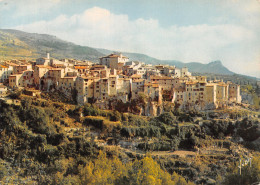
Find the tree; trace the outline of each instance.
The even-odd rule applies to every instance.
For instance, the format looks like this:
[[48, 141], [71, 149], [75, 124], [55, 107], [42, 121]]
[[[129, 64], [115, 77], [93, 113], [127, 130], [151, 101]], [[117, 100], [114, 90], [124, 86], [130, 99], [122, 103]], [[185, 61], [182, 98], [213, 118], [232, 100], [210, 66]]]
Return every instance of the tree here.
[[174, 124], [175, 120], [176, 122], [176, 117], [174, 116], [172, 112], [166, 112], [162, 114], [158, 117], [159, 120], [168, 125], [170, 125]]
[[130, 184], [136, 184], [155, 185], [161, 185], [161, 184], [165, 185], [170, 184], [174, 184], [171, 178], [170, 174], [169, 174], [161, 169], [159, 164], [153, 160], [150, 156], [148, 156], [143, 159], [139, 161], [136, 160], [133, 164], [132, 170], [130, 176]]
[[110, 116], [110, 121], [121, 121], [121, 115], [118, 111], [114, 110], [116, 111], [113, 111], [111, 118]]
[[118, 184], [115, 182], [120, 182], [124, 181], [124, 180], [127, 175], [127, 170], [126, 165], [122, 164], [122, 163], [116, 156], [112, 159], [108, 159], [105, 152], [100, 151], [97, 160], [90, 162], [84, 167], [80, 166], [80, 170], [79, 168], [80, 174], [81, 184]]
[[227, 175], [224, 180], [223, 184], [228, 185], [235, 185], [233, 184], [242, 185], [250, 185], [256, 183], [260, 181], [260, 158], [259, 154], [252, 158], [251, 166], [250, 168], [250, 164], [243, 166], [241, 170], [241, 176], [238, 168], [239, 164], [237, 162], [237, 165], [233, 167], [233, 168], [232, 172]]
[[9, 95], [10, 98], [13, 99], [19, 99], [22, 93], [20, 90], [16, 90], [14, 91], [10, 94]]

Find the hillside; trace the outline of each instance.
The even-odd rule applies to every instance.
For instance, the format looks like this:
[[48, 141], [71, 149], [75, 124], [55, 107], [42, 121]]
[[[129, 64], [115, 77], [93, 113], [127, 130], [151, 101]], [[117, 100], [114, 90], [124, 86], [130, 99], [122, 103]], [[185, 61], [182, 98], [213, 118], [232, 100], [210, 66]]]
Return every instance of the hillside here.
[[46, 34], [28, 33], [16, 30], [12, 30], [8, 29], [9, 30], [0, 29], [0, 45], [1, 50], [0, 57], [5, 58], [29, 58], [33, 59], [45, 56], [47, 52], [51, 53], [51, 56], [58, 59], [63, 58], [71, 58], [85, 60], [89, 60], [96, 61], [100, 56], [104, 55], [95, 49], [85, 46], [76, 45], [70, 42], [63, 41], [55, 36], [48, 35]]
[[[260, 162], [258, 141], [260, 134], [259, 113], [237, 107], [232, 109], [220, 110], [205, 113], [192, 111], [188, 112], [183, 112], [177, 109], [171, 109], [156, 117], [145, 117], [123, 112], [121, 108], [116, 106], [114, 110], [102, 110], [92, 105], [76, 106], [72, 104], [61, 102], [59, 97], [65, 98], [59, 91], [50, 93], [42, 93], [40, 97], [31, 97], [18, 92], [15, 96], [10, 96], [17, 99], [0, 100], [0, 184], [116, 184], [172, 184], [181, 185], [204, 184], [240, 184], [250, 185], [259, 179]], [[252, 157], [252, 166], [246, 165], [242, 167], [242, 177], [238, 172], [239, 159], [243, 158], [243, 163], [248, 157]]]
[[[45, 56], [47, 52], [51, 53], [51, 56], [58, 59], [63, 58], [72, 58], [82, 60], [89, 60], [97, 62], [99, 57], [115, 52], [118, 53], [118, 51], [114, 51], [103, 49], [97, 49], [85, 46], [81, 46], [70, 42], [64, 41], [60, 39], [55, 36], [45, 34], [29, 33], [21, 31], [8, 29], [0, 29], [0, 59], [22, 59], [20, 58], [33, 59]], [[130, 58], [130, 60], [137, 60], [142, 61], [146, 63], [153, 64], [165, 64], [174, 65], [180, 68], [185, 66], [189, 68], [191, 72], [196, 72], [205, 73], [209, 72], [217, 74], [230, 75], [235, 74], [229, 70], [218, 61], [211, 62], [207, 64], [203, 64], [198, 62], [184, 63], [179, 61], [173, 60], [160, 60], [143, 54], [137, 53], [121, 52]]]

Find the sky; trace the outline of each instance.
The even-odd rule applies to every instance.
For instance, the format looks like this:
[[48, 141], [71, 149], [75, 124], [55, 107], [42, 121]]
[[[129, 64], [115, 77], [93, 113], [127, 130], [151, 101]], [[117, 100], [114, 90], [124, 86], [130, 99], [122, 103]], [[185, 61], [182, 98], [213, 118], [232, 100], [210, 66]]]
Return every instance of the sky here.
[[212, 61], [219, 60], [230, 70], [237, 73], [253, 76], [260, 78], [260, 0], [149, 0], [47, 0], [43, 1], [37, 0], [0, 0], [0, 28], [16, 29], [28, 32], [51, 34], [63, 39], [80, 45], [121, 51], [142, 53], [159, 59], [176, 60], [184, 62], [195, 62], [208, 63]]

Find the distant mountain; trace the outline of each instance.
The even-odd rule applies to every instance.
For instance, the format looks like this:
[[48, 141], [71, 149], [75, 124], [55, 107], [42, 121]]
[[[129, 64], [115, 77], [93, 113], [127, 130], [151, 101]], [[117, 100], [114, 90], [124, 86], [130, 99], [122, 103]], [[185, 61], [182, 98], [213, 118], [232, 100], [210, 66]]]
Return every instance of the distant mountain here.
[[[207, 64], [202, 64], [197, 62], [187, 63], [182, 63], [182, 65], [184, 65], [190, 69], [192, 69], [192, 72], [209, 73], [209, 72], [212, 73], [216, 74], [231, 75], [235, 73], [233, 72], [232, 72], [222, 65], [221, 61], [214, 61]], [[176, 65], [177, 67], [177, 64]]]
[[111, 50], [101, 49], [97, 49], [98, 51], [107, 55], [107, 54], [114, 53], [121, 53], [126, 56], [133, 60], [141, 61], [150, 64], [165, 64], [174, 65], [179, 68], [186, 67], [188, 67], [191, 72], [208, 73], [210, 72], [211, 73], [227, 75], [232, 75], [236, 73], [232, 72], [222, 65], [221, 61], [214, 61], [207, 64], [204, 64], [197, 62], [184, 63], [180, 61], [174, 60], [161, 60], [142, 54], [136, 53], [120, 52]]
[[[64, 41], [60, 39], [55, 36], [45, 34], [29, 33], [21, 31], [8, 29], [0, 29], [0, 59], [25, 58], [33, 59], [45, 56], [48, 51], [52, 57], [60, 59], [63, 58], [72, 58], [82, 60], [89, 60], [97, 62], [99, 57], [109, 54], [113, 52], [118, 53], [118, 51], [114, 51], [103, 49], [98, 49], [85, 46], [81, 46], [70, 42]], [[184, 63], [180, 61], [172, 60], [161, 60], [142, 54], [136, 53], [122, 52], [122, 54], [130, 58], [130, 60], [136, 60], [144, 62], [148, 64], [165, 64], [174, 65], [179, 68], [181, 68], [185, 66], [188, 67], [191, 72], [208, 73], [213, 73], [217, 74], [230, 75], [235, 74], [222, 65], [220, 61], [211, 62], [207, 64], [203, 64], [198, 62]]]

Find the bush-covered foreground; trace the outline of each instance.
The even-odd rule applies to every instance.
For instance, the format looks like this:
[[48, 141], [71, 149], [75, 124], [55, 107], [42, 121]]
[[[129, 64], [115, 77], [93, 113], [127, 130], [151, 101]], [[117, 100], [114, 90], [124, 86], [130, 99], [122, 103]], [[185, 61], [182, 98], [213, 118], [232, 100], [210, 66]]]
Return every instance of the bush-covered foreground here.
[[66, 117], [62, 112], [62, 108], [55, 105], [50, 105], [38, 104], [41, 106], [36, 106], [27, 99], [21, 102], [21, 106], [13, 106], [0, 102], [1, 119], [0, 130], [1, 128], [0, 161], [0, 182], [8, 184], [28, 184], [36, 182], [40, 184], [188, 184], [184, 178], [174, 173], [171, 175], [160, 167], [161, 166], [150, 157], [144, 157], [143, 159], [123, 162], [115, 155], [106, 156], [106, 152], [102, 152], [93, 141], [80, 136], [74, 137], [67, 136], [59, 122]]
[[[28, 184], [32, 183], [43, 184], [194, 184], [242, 184], [251, 184], [259, 180], [259, 153], [255, 152], [259, 146], [255, 142], [259, 137], [259, 118], [247, 112], [242, 111], [201, 113], [193, 112], [185, 113], [178, 110], [172, 110], [154, 118], [141, 117], [132, 114], [101, 110], [92, 105], [87, 104], [80, 107], [73, 105], [54, 102], [22, 96], [20, 105], [8, 104], [0, 101], [0, 184]], [[238, 164], [239, 158], [249, 156], [253, 156], [252, 167], [244, 166], [242, 170], [242, 177], [238, 173]], [[244, 147], [235, 143], [242, 138]], [[224, 114], [228, 114], [228, 119], [218, 119]], [[254, 149], [249, 150], [243, 147]]]

